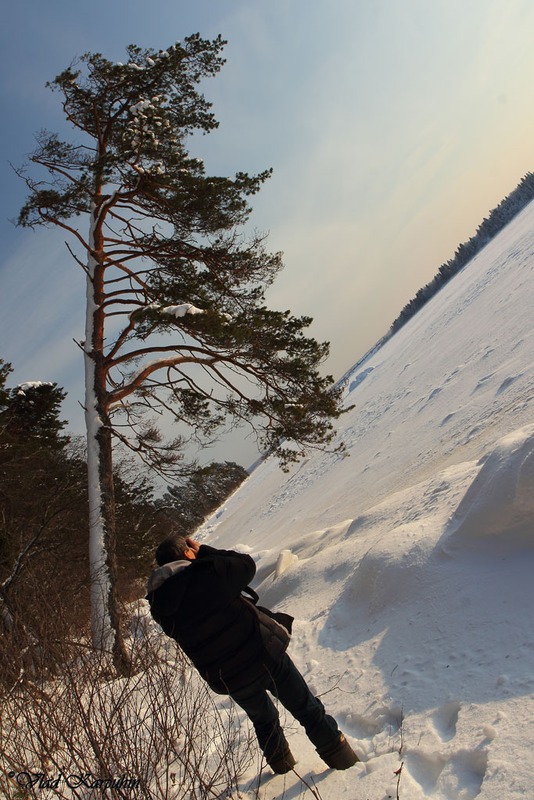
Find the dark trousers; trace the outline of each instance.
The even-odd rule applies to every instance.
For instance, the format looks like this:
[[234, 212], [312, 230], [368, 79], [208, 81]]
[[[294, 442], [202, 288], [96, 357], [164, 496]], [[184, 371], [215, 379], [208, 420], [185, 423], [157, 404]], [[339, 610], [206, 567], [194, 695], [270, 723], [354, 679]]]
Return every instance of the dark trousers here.
[[279, 720], [279, 714], [267, 691], [280, 701], [283, 705], [304, 728], [311, 742], [319, 749], [332, 744], [340, 734], [336, 721], [326, 713], [322, 702], [311, 693], [304, 679], [291, 660], [286, 652], [262, 682], [232, 693], [232, 698], [247, 714], [253, 723], [260, 747], [267, 759], [286, 741]]

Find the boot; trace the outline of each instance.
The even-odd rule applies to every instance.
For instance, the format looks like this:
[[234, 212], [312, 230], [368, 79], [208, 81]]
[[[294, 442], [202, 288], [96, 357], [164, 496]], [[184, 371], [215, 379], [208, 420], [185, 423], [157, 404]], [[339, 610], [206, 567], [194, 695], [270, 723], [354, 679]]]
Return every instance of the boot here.
[[285, 743], [276, 749], [273, 754], [268, 757], [266, 756], [267, 763], [276, 774], [284, 774], [290, 771], [296, 764], [296, 760], [291, 752], [288, 743], [284, 742]]
[[359, 761], [359, 759], [345, 738], [344, 734], [340, 734], [334, 743], [322, 748], [316, 750], [324, 762], [331, 768], [339, 770], [343, 770], [349, 768]]

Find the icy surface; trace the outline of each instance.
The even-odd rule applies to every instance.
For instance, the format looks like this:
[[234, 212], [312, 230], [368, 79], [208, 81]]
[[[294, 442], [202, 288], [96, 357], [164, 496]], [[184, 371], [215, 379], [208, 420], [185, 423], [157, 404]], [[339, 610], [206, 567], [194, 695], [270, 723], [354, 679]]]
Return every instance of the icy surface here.
[[[326, 799], [507, 800], [533, 798], [534, 694], [534, 418], [532, 412], [534, 352], [534, 207], [532, 203], [415, 317], [397, 335], [345, 378], [346, 403], [355, 407], [340, 420], [339, 435], [350, 456], [313, 453], [287, 475], [268, 459], [206, 524], [198, 537], [212, 545], [250, 551], [257, 561], [256, 587], [262, 603], [296, 616], [291, 653], [310, 685], [337, 719], [363, 762], [344, 773], [327, 770], [294, 720], [283, 717], [299, 774]], [[266, 768], [258, 782], [259, 761], [242, 782], [242, 798], [272, 798], [312, 796], [297, 776], [272, 777]]]

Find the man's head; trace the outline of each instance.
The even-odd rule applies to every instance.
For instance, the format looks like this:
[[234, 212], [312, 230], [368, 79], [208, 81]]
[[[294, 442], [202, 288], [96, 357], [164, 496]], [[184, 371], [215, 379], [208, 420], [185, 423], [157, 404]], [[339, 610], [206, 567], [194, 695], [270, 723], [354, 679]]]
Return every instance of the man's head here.
[[195, 552], [190, 546], [186, 538], [178, 534], [171, 534], [159, 544], [156, 550], [155, 556], [157, 564], [161, 566], [168, 563], [180, 560], [193, 560], [195, 557]]

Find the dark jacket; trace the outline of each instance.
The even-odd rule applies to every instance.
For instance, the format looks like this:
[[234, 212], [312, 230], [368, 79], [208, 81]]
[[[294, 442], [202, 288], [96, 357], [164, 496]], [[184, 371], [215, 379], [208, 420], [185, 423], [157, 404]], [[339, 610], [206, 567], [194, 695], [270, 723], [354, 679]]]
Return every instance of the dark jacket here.
[[289, 635], [283, 626], [254, 607], [241, 593], [253, 578], [256, 570], [254, 560], [248, 555], [201, 545], [194, 561], [177, 561], [156, 569], [148, 581], [147, 596], [153, 617], [161, 626], [166, 634], [175, 639], [213, 690], [222, 694], [229, 694], [252, 684], [266, 675], [285, 651], [289, 642]]

